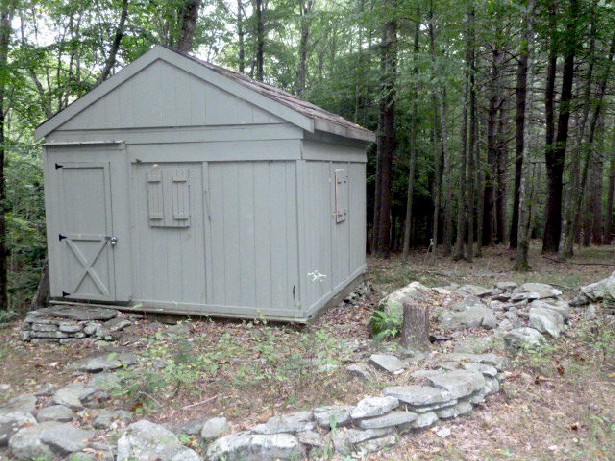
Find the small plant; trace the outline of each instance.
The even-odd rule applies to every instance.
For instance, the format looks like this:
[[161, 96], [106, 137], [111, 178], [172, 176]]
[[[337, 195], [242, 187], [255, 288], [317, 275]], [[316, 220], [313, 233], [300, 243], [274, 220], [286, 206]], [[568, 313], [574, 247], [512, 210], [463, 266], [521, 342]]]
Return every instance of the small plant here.
[[379, 310], [374, 312], [371, 318], [371, 323], [372, 337], [377, 340], [383, 340], [393, 338], [399, 334], [403, 326], [403, 319], [399, 316], [383, 310]]

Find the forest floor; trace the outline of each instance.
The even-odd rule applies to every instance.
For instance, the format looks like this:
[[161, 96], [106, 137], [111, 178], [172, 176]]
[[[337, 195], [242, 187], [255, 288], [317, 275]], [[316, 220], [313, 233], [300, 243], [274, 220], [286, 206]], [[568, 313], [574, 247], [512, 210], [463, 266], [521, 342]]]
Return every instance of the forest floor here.
[[[195, 319], [170, 326], [151, 316], [136, 320], [117, 346], [144, 356], [147, 366], [120, 371], [126, 384], [111, 390], [112, 398], [107, 407], [134, 411], [155, 422], [175, 424], [197, 417], [223, 415], [230, 420], [233, 431], [247, 428], [275, 414], [340, 403], [352, 404], [366, 394], [376, 395], [383, 387], [407, 380], [411, 368], [403, 376], [379, 377], [366, 383], [345, 373], [345, 364], [362, 360], [375, 350], [392, 350], [396, 342], [374, 342], [369, 336], [369, 320], [379, 300], [388, 293], [416, 280], [428, 286], [440, 286], [451, 282], [489, 287], [500, 281], [549, 283], [564, 291], [564, 297], [571, 297], [580, 287], [609, 276], [615, 268], [615, 246], [579, 249], [572, 263], [562, 264], [540, 257], [538, 246], [532, 246], [530, 255], [531, 273], [514, 273], [512, 255], [505, 247], [488, 248], [473, 264], [442, 259], [430, 262], [424, 253], [414, 253], [406, 263], [399, 258], [370, 259], [368, 279], [374, 290], [357, 305], [343, 304], [330, 309], [312, 325], [305, 327], [250, 321]], [[368, 458], [375, 460], [610, 460], [615, 454], [615, 328], [607, 321], [606, 310], [599, 305], [590, 319], [585, 308], [575, 310], [565, 334], [539, 353], [517, 355], [501, 391], [467, 416], [439, 423], [450, 430], [450, 435], [439, 437], [437, 427], [404, 437], [394, 449]], [[97, 345], [81, 346], [30, 345], [19, 340], [19, 321], [0, 329], [0, 386], [0, 400], [36, 390], [45, 383], [62, 386], [72, 381], [86, 381], [92, 377], [72, 371], [67, 365], [100, 349]], [[86, 423], [96, 412], [80, 412], [80, 423]], [[434, 345], [436, 351], [448, 351], [447, 341]]]

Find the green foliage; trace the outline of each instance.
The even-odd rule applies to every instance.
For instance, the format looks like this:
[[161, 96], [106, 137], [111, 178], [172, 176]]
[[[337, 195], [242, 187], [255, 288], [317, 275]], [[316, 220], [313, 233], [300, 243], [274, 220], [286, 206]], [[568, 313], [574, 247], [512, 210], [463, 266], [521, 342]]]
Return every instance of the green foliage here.
[[399, 334], [403, 326], [403, 319], [398, 315], [391, 314], [391, 313], [384, 310], [376, 310], [371, 317], [371, 333], [373, 338], [377, 340], [383, 340], [393, 338]]

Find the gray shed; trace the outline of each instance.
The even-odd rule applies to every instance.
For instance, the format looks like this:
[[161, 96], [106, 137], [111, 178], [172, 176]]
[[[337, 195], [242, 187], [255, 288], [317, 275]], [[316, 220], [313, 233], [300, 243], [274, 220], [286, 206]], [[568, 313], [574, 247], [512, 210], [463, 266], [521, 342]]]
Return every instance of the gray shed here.
[[278, 320], [307, 321], [330, 302], [343, 294], [366, 271], [366, 148], [374, 139], [374, 133], [280, 90], [159, 45], [37, 128], [36, 139], [44, 138], [44, 164], [51, 293], [54, 302], [90, 302], [119, 305], [137, 310], [237, 317], [263, 316]]

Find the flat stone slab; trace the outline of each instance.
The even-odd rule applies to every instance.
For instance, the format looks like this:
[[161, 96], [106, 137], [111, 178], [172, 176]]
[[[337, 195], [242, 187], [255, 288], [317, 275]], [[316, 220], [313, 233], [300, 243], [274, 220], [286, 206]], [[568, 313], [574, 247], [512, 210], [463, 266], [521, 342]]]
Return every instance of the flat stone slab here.
[[505, 343], [510, 347], [516, 348], [531, 347], [539, 347], [544, 341], [542, 334], [536, 329], [528, 327], [523, 327], [521, 328], [513, 329], [504, 336]]
[[64, 423], [59, 425], [55, 425], [44, 430], [41, 434], [40, 440], [49, 446], [53, 452], [65, 456], [69, 454], [86, 448], [88, 440], [95, 435], [95, 431], [86, 431], [76, 427], [69, 423]]
[[562, 291], [556, 289], [550, 285], [541, 283], [525, 283], [518, 288], [518, 291], [523, 292], [531, 292], [539, 294], [539, 299], [548, 298], [554, 298], [562, 295]]
[[49, 421], [23, 428], [10, 438], [9, 443], [9, 449], [13, 457], [19, 460], [30, 461], [40, 459], [44, 460], [53, 459], [53, 454], [49, 446], [41, 440], [42, 433], [46, 430], [62, 424], [54, 421]]
[[83, 408], [83, 403], [81, 402], [96, 393], [99, 389], [92, 387], [88, 387], [80, 383], [72, 383], [57, 390], [52, 396], [51, 401], [53, 404], [65, 406], [73, 410], [79, 410]]
[[32, 413], [36, 406], [37, 399], [34, 395], [28, 394], [23, 394], [16, 397], [0, 406], [0, 414], [7, 413], [21, 412], [28, 413]]
[[212, 443], [207, 450], [206, 457], [207, 461], [227, 461], [232, 460], [253, 461], [300, 460], [306, 457], [305, 449], [294, 435], [286, 434], [264, 435], [253, 435], [245, 433], [238, 433], [221, 437]]
[[437, 413], [433, 411], [429, 412], [418, 414], [417, 418], [412, 424], [412, 428], [417, 429], [429, 427], [436, 423], [439, 419]]
[[140, 358], [135, 354], [128, 352], [105, 351], [103, 352], [98, 352], [71, 364], [70, 368], [81, 371], [92, 372], [92, 373], [116, 369], [132, 365], [139, 362]]
[[463, 285], [456, 291], [462, 291], [470, 294], [477, 297], [482, 298], [491, 295], [494, 291], [480, 286], [474, 285]]
[[362, 429], [379, 429], [402, 426], [405, 426], [415, 421], [418, 416], [416, 412], [394, 411], [383, 415], [371, 418], [363, 419], [359, 422], [359, 427]]
[[367, 397], [361, 400], [353, 410], [351, 413], [351, 417], [353, 420], [357, 420], [370, 417], [379, 416], [389, 412], [395, 409], [399, 406], [399, 401], [396, 397], [386, 396], [384, 397]]
[[407, 365], [396, 357], [391, 355], [381, 354], [374, 354], [369, 357], [369, 362], [378, 368], [393, 374], [397, 374], [402, 372]]
[[529, 308], [541, 308], [551, 310], [558, 313], [560, 315], [565, 319], [569, 318], [571, 313], [569, 305], [565, 301], [561, 300], [547, 299], [549, 300], [536, 300], [529, 304]]
[[436, 376], [426, 378], [433, 385], [447, 390], [454, 399], [465, 397], [471, 394], [475, 391], [482, 389], [486, 384], [484, 376], [480, 373], [472, 371], [462, 370], [457, 370], [453, 371], [448, 371]]
[[10, 438], [22, 428], [26, 426], [36, 425], [36, 420], [30, 413], [24, 412], [11, 412], [0, 414], [0, 447], [8, 444]]
[[220, 436], [229, 430], [227, 419], [224, 417], [215, 417], [209, 419], [205, 421], [202, 427], [200, 434], [201, 438], [208, 440], [210, 440]]
[[474, 328], [481, 327], [494, 329], [496, 325], [496, 319], [491, 309], [480, 305], [474, 305], [467, 308], [466, 310], [457, 312], [446, 311], [440, 315], [440, 321], [443, 327], [447, 329], [455, 329]]
[[287, 433], [304, 432], [312, 430], [316, 428], [316, 424], [314, 421], [314, 416], [312, 412], [297, 412], [272, 417], [264, 424], [260, 424], [254, 427], [252, 430], [255, 434], [268, 435]]
[[394, 428], [374, 429], [363, 430], [355, 428], [332, 433], [331, 440], [336, 451], [343, 455], [349, 455], [359, 447], [363, 443], [372, 440], [388, 436], [394, 433]]
[[323, 407], [317, 408], [314, 411], [314, 416], [318, 425], [322, 427], [329, 428], [333, 425], [336, 427], [344, 426], [350, 422], [350, 415], [354, 407], [352, 406], [327, 406]]
[[398, 386], [385, 388], [383, 392], [385, 396], [391, 396], [397, 398], [399, 401], [415, 407], [438, 404], [454, 400], [448, 391], [440, 388], [409, 385], [411, 386]]
[[53, 306], [51, 307], [45, 308], [30, 312], [25, 321], [37, 321], [36, 318], [41, 317], [57, 317], [81, 321], [100, 320], [108, 320], [117, 316], [118, 310], [96, 307], [68, 306]]
[[53, 405], [42, 409], [38, 412], [36, 417], [39, 422], [51, 421], [66, 422], [71, 422], [74, 416], [73, 411], [69, 408], [63, 405]]

